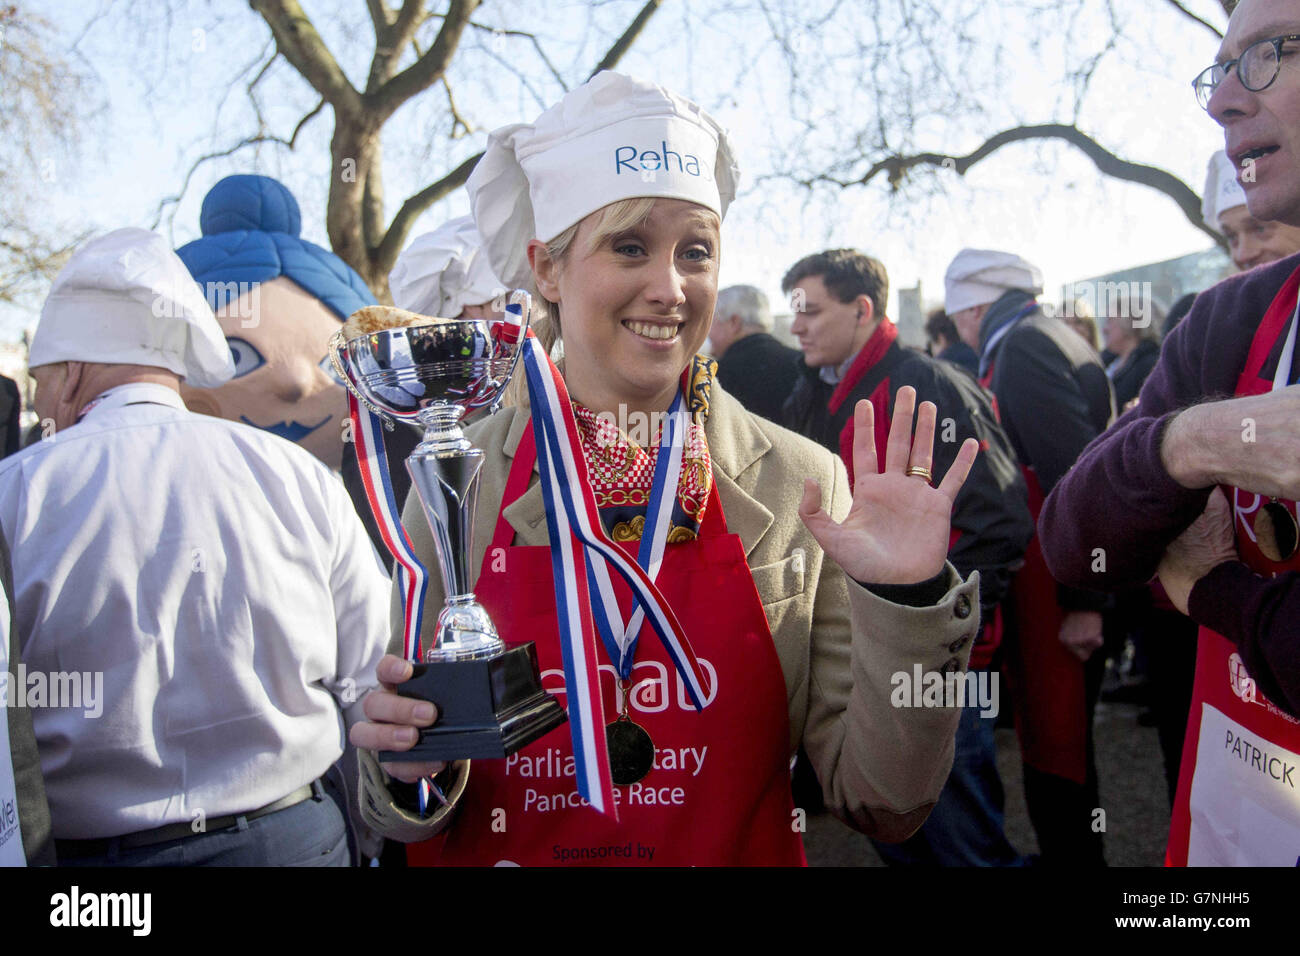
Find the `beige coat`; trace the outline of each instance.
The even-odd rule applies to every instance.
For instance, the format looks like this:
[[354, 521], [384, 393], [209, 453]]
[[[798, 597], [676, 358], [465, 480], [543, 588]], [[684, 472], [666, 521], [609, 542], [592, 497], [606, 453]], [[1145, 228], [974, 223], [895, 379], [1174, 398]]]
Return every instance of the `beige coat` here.
[[[978, 621], [977, 574], [963, 584], [949, 564], [949, 591], [938, 605], [920, 610], [888, 603], [847, 579], [837, 565], [829, 562], [797, 514], [804, 476], [813, 476], [830, 495], [829, 514], [842, 521], [852, 499], [841, 460], [816, 444], [748, 412], [714, 382], [706, 432], [717, 489], [731, 533], [739, 534], [766, 613], [786, 682], [791, 755], [802, 741], [822, 786], [827, 807], [852, 827], [889, 842], [904, 839], [919, 827], [935, 803], [951, 767], [959, 709], [892, 707], [890, 678], [901, 671], [910, 677], [917, 662], [924, 671], [965, 670]], [[486, 453], [474, 539], [473, 567], [479, 567], [491, 539], [513, 456], [529, 420], [526, 414], [509, 408], [469, 429], [469, 438]], [[423, 821], [395, 808], [382, 787], [383, 775], [369, 755], [363, 770], [363, 811], [374, 828], [407, 843], [431, 836], [446, 823], [445, 811]], [[548, 546], [542, 490], [536, 479], [527, 492], [504, 511], [520, 545]], [[431, 571], [437, 566], [432, 538], [416, 495], [410, 495], [403, 517], [416, 551]], [[422, 636], [431, 637], [443, 594], [436, 576], [430, 586]], [[401, 599], [395, 590], [391, 652], [401, 655]], [[461, 773], [452, 789], [462, 793], [467, 775]]]

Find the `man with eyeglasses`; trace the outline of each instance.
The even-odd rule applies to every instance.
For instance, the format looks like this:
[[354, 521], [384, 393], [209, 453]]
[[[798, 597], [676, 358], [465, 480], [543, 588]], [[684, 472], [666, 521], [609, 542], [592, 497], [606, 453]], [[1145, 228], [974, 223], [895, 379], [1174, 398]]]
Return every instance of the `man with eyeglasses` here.
[[[1048, 498], [1039, 525], [1044, 554], [1055, 577], [1071, 585], [1112, 590], [1145, 583], [1156, 571], [1174, 603], [1200, 624], [1197, 670], [1167, 857], [1175, 865], [1297, 865], [1300, 851], [1300, 720], [1300, 607], [1300, 535], [1295, 501], [1300, 495], [1300, 358], [1296, 347], [1300, 254], [1229, 278], [1198, 296], [1187, 318], [1168, 336], [1159, 362], [1142, 390], [1139, 405], [1093, 443]], [[1198, 101], [1225, 130], [1225, 146], [1253, 217], [1300, 226], [1300, 0], [1242, 0], [1235, 10], [1216, 62], [1193, 82]]]

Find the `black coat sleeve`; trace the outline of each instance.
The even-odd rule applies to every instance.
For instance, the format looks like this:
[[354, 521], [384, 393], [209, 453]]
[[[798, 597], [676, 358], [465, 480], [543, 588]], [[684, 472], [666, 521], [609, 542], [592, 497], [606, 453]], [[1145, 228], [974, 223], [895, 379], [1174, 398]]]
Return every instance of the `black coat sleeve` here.
[[1014, 374], [999, 374], [995, 390], [1004, 419], [1011, 423], [1030, 465], [1034, 468], [1045, 495], [1049, 493], [1075, 462], [1086, 447], [1102, 430], [1093, 419], [1089, 402], [1080, 387], [1068, 358], [1042, 332], [1026, 329], [1008, 337], [998, 361], [999, 369], [1014, 368]]

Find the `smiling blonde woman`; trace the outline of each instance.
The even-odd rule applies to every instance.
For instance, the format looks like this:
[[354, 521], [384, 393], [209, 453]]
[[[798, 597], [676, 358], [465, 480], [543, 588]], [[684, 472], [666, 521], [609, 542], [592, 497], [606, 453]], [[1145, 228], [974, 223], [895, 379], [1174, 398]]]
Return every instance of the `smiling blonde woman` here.
[[[496, 272], [507, 284], [531, 283], [547, 305], [547, 328], [564, 342], [563, 380], [573, 404], [509, 408], [469, 430], [486, 457], [473, 557], [482, 569], [475, 590], [507, 642], [536, 641], [545, 685], [567, 702], [556, 591], [543, 490], [535, 475], [534, 415], [572, 416], [591, 487], [568, 491], [593, 496], [604, 528], [633, 549], [646, 534], [663, 536], [656, 585], [679, 619], [704, 675], [702, 709], [692, 706], [688, 678], [648, 626], [601, 647], [600, 685], [606, 721], [634, 724], [654, 748], [639, 776], [614, 787], [614, 812], [599, 813], [578, 794], [569, 728], [563, 726], [506, 760], [429, 764], [363, 762], [363, 810], [374, 827], [409, 843], [412, 862], [444, 864], [802, 864], [801, 815], [790, 799], [791, 755], [804, 744], [830, 809], [852, 826], [885, 840], [902, 840], [923, 822], [949, 772], [958, 709], [891, 706], [893, 675], [964, 671], [978, 623], [977, 580], [961, 581], [946, 560], [952, 501], [977, 452], [972, 441], [936, 488], [928, 479], [936, 409], [922, 405], [913, 442], [914, 393], [900, 393], [883, 474], [877, 472], [872, 428], [860, 426], [858, 486], [850, 491], [843, 465], [830, 452], [746, 411], [713, 380], [714, 363], [701, 355], [717, 296], [722, 221], [738, 178], [725, 133], [696, 105], [654, 85], [606, 71], [567, 95], [535, 122], [498, 129], [469, 183], [474, 213]], [[390, 655], [378, 671], [389, 690], [371, 694], [353, 742], [371, 750], [407, 750], [434, 708], [392, 693], [411, 665]], [[660, 451], [657, 429], [647, 447], [630, 440], [628, 422], [658, 420], [675, 407], [690, 420], [680, 447], [676, 482], [655, 478]], [[450, 803], [425, 818], [411, 808], [408, 783], [438, 772]], [[435, 549], [416, 501], [404, 516], [417, 552], [432, 563]], [[631, 611], [630, 593], [616, 581], [621, 615]]]

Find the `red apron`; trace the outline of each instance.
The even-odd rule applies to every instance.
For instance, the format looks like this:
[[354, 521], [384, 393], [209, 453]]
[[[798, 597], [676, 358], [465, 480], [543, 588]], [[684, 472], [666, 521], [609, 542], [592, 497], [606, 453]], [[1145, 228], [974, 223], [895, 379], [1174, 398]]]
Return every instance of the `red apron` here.
[[[1232, 642], [1217, 633], [1201, 627], [1199, 634], [1196, 673], [1166, 857], [1167, 866], [1206, 865], [1300, 866], [1300, 723], [1269, 702], [1250, 678]], [[1282, 287], [1257, 330], [1235, 396], [1261, 395], [1272, 390], [1274, 383], [1259, 374], [1275, 344], [1285, 335], [1295, 306], [1300, 277], [1298, 269]], [[1258, 573], [1271, 576], [1284, 571], [1300, 571], [1300, 555], [1283, 562], [1272, 562], [1257, 548], [1252, 521], [1267, 499], [1229, 487], [1223, 487], [1233, 511], [1234, 532], [1240, 560]], [[1281, 501], [1294, 514], [1296, 502]]]
[[[1004, 605], [1015, 622], [1007, 624], [1002, 633], [1004, 656], [1002, 670], [1010, 691], [1023, 761], [1037, 770], [1084, 785], [1087, 778], [1087, 743], [1088, 715], [1084, 665], [1059, 639], [1065, 612], [1057, 600], [1057, 583], [1047, 568], [1036, 530], [1026, 549], [1023, 568], [1017, 572]], [[1045, 496], [1033, 468], [1021, 465], [1028, 491], [1028, 506], [1036, 529]], [[994, 373], [991, 366], [980, 383], [987, 389]]]
[[[791, 796], [787, 689], [764, 612], [738, 536], [728, 533], [715, 483], [697, 540], [667, 545], [657, 584], [683, 624], [705, 675], [709, 706], [697, 713], [660, 641], [647, 623], [636, 646], [629, 715], [649, 733], [656, 749], [655, 766], [642, 781], [615, 790], [619, 821], [590, 809], [576, 791], [569, 726], [563, 725], [506, 760], [475, 760], [457, 817], [444, 835], [407, 849], [414, 865], [806, 865]], [[512, 526], [499, 514], [492, 545], [485, 556], [475, 592], [509, 643], [535, 640], [545, 689], [564, 699], [564, 681], [549, 547], [512, 546]], [[535, 450], [531, 428], [520, 443], [503, 496], [502, 511], [526, 491], [533, 474]], [[615, 669], [607, 662], [600, 667], [606, 721], [617, 717]], [[631, 605], [630, 589], [615, 575], [614, 584], [625, 620]], [[635, 559], [637, 542], [623, 543]]]

